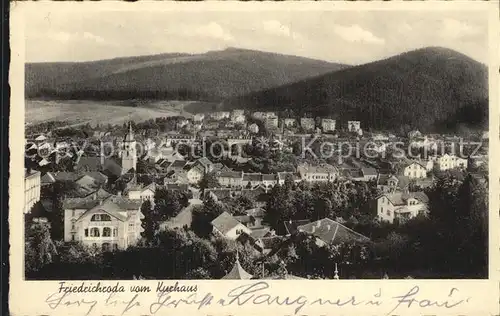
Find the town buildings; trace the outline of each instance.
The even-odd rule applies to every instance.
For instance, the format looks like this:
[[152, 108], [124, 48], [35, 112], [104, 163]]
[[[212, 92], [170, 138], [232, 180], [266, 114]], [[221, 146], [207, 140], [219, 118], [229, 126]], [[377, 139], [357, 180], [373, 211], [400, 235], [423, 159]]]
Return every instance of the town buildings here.
[[458, 168], [459, 169], [467, 169], [468, 164], [468, 160], [463, 158], [458, 157], [454, 155], [444, 154], [444, 155], [437, 157], [431, 157], [435, 162], [436, 165], [438, 169], [442, 171], [452, 169]]
[[394, 192], [390, 193], [385, 193], [377, 198], [377, 213], [379, 220], [393, 223], [397, 219], [401, 222], [415, 217], [419, 215], [426, 215], [428, 210], [428, 196], [423, 192]]
[[64, 242], [79, 242], [87, 246], [94, 247], [107, 251], [121, 249], [125, 249], [130, 246], [137, 244], [143, 230], [141, 226], [141, 222], [144, 217], [140, 210], [142, 201], [135, 201], [119, 196], [112, 195], [104, 199], [100, 198], [95, 195], [83, 198], [71, 198], [63, 201], [64, 215]]
[[231, 240], [235, 240], [243, 233], [250, 234], [251, 230], [243, 224], [237, 220], [230, 214], [226, 212], [224, 212], [211, 222], [213, 227], [213, 231], [214, 235], [223, 237]]
[[34, 204], [40, 200], [41, 186], [41, 173], [38, 171], [29, 169], [25, 169], [24, 178], [24, 213], [29, 213]]
[[330, 132], [335, 131], [336, 125], [336, 121], [332, 119], [327, 119], [325, 118], [321, 120], [321, 125], [323, 132]]
[[322, 182], [333, 181], [337, 178], [338, 174], [338, 170], [334, 166], [326, 164], [317, 166], [305, 165], [301, 165], [297, 167], [298, 174], [303, 181], [310, 182]]
[[351, 132], [358, 132], [361, 128], [360, 121], [348, 121], [348, 131]]
[[304, 117], [300, 119], [300, 124], [302, 128], [306, 131], [310, 131], [314, 130], [315, 126], [315, 122], [314, 118], [306, 118]]
[[409, 163], [405, 166], [403, 171], [403, 175], [408, 177], [410, 179], [417, 179], [426, 178], [427, 176], [427, 171], [426, 166], [418, 162], [413, 161]]

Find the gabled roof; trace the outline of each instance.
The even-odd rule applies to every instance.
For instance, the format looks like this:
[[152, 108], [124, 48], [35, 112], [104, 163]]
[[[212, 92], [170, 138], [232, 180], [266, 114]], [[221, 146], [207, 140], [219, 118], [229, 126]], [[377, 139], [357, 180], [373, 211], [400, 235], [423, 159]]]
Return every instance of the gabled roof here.
[[305, 220], [285, 221], [284, 224], [286, 230], [288, 234], [294, 234], [299, 226], [302, 226], [307, 224], [310, 223], [310, 220], [306, 219]]
[[223, 213], [213, 220], [211, 223], [215, 228], [223, 234], [225, 234], [235, 227], [241, 223], [237, 220], [230, 214], [226, 212], [223, 212]]
[[427, 196], [424, 192], [414, 192], [408, 193], [398, 192], [394, 192], [396, 193], [383, 194], [378, 198], [385, 197], [395, 206], [407, 205], [406, 204], [408, 199], [413, 198], [418, 200], [423, 203], [428, 203], [429, 200]]
[[237, 255], [235, 264], [230, 272], [221, 279], [228, 279], [245, 280], [252, 279], [253, 275], [252, 275], [247, 272], [242, 268]]
[[218, 177], [225, 178], [229, 178], [240, 179], [243, 177], [243, 173], [241, 172], [229, 170], [219, 171]]
[[44, 184], [48, 184], [56, 182], [56, 179], [53, 173], [51, 172], [47, 172], [46, 174], [41, 177], [41, 183]]
[[326, 243], [339, 243], [351, 241], [369, 241], [369, 238], [358, 233], [337, 222], [332, 220], [328, 218], [326, 218], [304, 225], [297, 227], [297, 231], [305, 232], [313, 235], [320, 239]]
[[170, 168], [184, 168], [184, 166], [185, 166], [187, 162], [183, 160], [175, 160], [167, 167]]
[[248, 216], [259, 217], [263, 217], [265, 215], [266, 211], [265, 209], [261, 208], [252, 208], [244, 211], [244, 213], [248, 215]]

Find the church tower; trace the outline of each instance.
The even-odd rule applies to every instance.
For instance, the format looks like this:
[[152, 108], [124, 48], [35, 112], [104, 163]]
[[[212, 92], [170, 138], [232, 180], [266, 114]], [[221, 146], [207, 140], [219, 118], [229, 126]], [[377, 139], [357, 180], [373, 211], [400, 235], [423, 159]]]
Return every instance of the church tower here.
[[126, 173], [132, 169], [136, 170], [137, 161], [136, 142], [134, 138], [134, 134], [133, 134], [131, 122], [129, 124], [129, 131], [125, 137], [123, 143], [122, 156], [121, 154], [122, 164], [121, 163], [122, 170], [122, 174]]

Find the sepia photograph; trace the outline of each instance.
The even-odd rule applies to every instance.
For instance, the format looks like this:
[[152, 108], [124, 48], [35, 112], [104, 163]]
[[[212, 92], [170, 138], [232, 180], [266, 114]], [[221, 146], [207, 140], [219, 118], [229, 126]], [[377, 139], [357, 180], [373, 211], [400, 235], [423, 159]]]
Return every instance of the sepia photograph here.
[[498, 129], [490, 133], [489, 66], [491, 59], [489, 10], [344, 10], [289, 10], [277, 5], [271, 10], [149, 10], [138, 13], [134, 10], [51, 10], [41, 5], [35, 10], [27, 10], [24, 19], [24, 140], [24, 181], [23, 274], [24, 280], [82, 281], [159, 280], [282, 280], [490, 279], [489, 226], [490, 207], [489, 180], [490, 136], [498, 138]]

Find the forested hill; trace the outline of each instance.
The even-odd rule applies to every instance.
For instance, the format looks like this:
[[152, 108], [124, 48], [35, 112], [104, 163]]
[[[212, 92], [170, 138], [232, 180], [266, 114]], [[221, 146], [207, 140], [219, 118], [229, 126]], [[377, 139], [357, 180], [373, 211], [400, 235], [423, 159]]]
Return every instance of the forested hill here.
[[352, 120], [360, 120], [365, 127], [379, 129], [417, 128], [421, 130], [454, 130], [462, 128], [475, 128], [488, 126], [488, 74], [486, 66], [460, 53], [449, 49], [437, 47], [429, 47], [401, 54], [387, 59], [349, 68], [244, 96], [226, 100], [223, 107], [228, 109], [238, 107], [249, 109], [291, 109], [300, 114], [307, 113], [312, 115], [331, 116], [341, 121]]
[[231, 48], [225, 50], [193, 55], [183, 54], [168, 54], [123, 58], [90, 62], [66, 63], [34, 63], [26, 65], [26, 97], [31, 98], [82, 99], [128, 99], [132, 98], [161, 99], [181, 99], [216, 101], [294, 82], [347, 67], [343, 65], [305, 58], [251, 50]]

